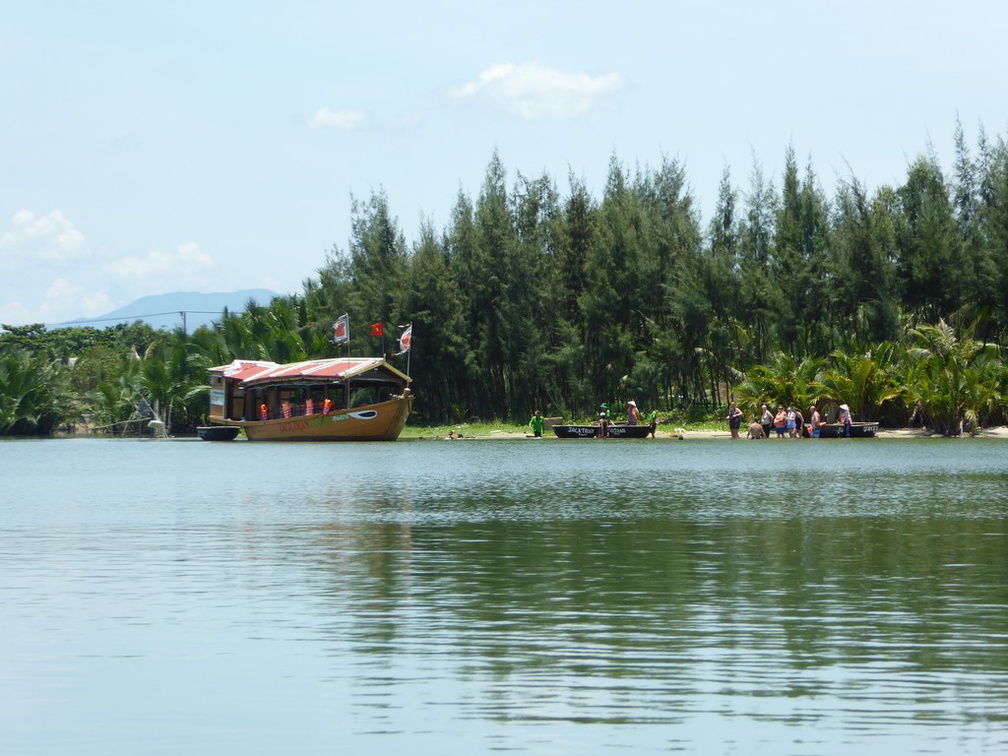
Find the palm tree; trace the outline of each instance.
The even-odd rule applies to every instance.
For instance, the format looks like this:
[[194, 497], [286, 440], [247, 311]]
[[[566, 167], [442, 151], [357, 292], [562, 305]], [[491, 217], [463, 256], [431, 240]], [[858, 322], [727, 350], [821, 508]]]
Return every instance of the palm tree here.
[[70, 387], [68, 372], [61, 362], [23, 350], [9, 350], [0, 355], [0, 435], [49, 435], [60, 425], [79, 416], [79, 404]]
[[736, 399], [747, 414], [753, 414], [762, 403], [780, 406], [796, 406], [803, 409], [819, 401], [820, 377], [823, 362], [820, 358], [807, 357], [798, 362], [790, 353], [778, 351], [774, 356], [770, 365], [751, 368], [742, 383], [736, 387]]
[[842, 403], [848, 404], [854, 418], [876, 419], [880, 416], [884, 404], [899, 399], [904, 389], [896, 379], [892, 359], [897, 347], [892, 342], [882, 342], [861, 355], [848, 355], [843, 352], [834, 352], [832, 356], [833, 365], [824, 371], [817, 384], [819, 400], [838, 405]]
[[910, 334], [917, 344], [907, 352], [913, 364], [909, 374], [911, 395], [924, 422], [936, 432], [951, 436], [978, 429], [981, 420], [993, 412], [1001, 399], [1005, 368], [998, 358], [997, 347], [989, 343], [982, 343], [972, 338], [975, 326], [969, 327], [960, 339], [953, 328], [941, 318], [937, 325], [924, 325], [912, 330]]

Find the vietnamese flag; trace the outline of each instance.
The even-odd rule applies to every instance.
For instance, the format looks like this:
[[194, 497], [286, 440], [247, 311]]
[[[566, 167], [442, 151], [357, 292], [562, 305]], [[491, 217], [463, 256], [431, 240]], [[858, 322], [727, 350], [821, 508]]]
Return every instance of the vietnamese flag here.
[[370, 325], [371, 331], [371, 336], [375, 337], [379, 337], [383, 336], [383, 323], [379, 322]]

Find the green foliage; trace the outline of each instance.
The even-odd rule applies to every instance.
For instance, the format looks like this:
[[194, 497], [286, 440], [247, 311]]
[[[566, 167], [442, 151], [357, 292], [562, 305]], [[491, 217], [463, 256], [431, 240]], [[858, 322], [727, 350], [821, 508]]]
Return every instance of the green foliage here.
[[911, 365], [908, 376], [908, 388], [923, 422], [937, 432], [947, 435], [959, 435], [976, 429], [1003, 405], [1006, 368], [993, 345], [980, 342], [972, 338], [972, 328], [961, 335], [941, 319], [938, 324], [921, 326], [911, 332], [914, 345], [909, 351]]
[[0, 435], [49, 435], [59, 426], [74, 419], [78, 409], [77, 401], [70, 388], [66, 370], [61, 363], [23, 349], [4, 348], [0, 355]]
[[835, 407], [847, 403], [854, 418], [861, 420], [877, 420], [880, 416], [883, 406], [900, 398], [903, 390], [896, 376], [892, 362], [895, 345], [883, 342], [864, 354], [850, 355], [843, 352], [835, 352], [831, 359], [831, 366], [824, 370], [817, 384], [819, 403], [830, 403]]
[[779, 406], [795, 406], [805, 411], [811, 404], [821, 402], [823, 360], [812, 356], [797, 362], [792, 355], [784, 352], [777, 352], [768, 365], [756, 365], [737, 388], [736, 400], [749, 417], [757, 415], [762, 404], [766, 404], [773, 409]]
[[[334, 245], [301, 293], [247, 306], [192, 334], [152, 330], [141, 323], [107, 329], [8, 327], [1, 335], [4, 432], [44, 432], [83, 411], [94, 426], [129, 422], [142, 401], [155, 405], [174, 432], [192, 428], [206, 417], [206, 368], [241, 358], [284, 362], [335, 355], [330, 326], [344, 311], [350, 315], [352, 341], [339, 352], [358, 355], [394, 352], [396, 325], [414, 323], [412, 353], [390, 359], [418, 378], [415, 419], [425, 423], [508, 417], [523, 420], [536, 408], [548, 416], [591, 417], [600, 401], [616, 407], [633, 397], [645, 412], [689, 412], [718, 419], [733, 395], [750, 415], [762, 404], [849, 404], [857, 418], [922, 423], [946, 434], [1006, 421], [1004, 347], [1008, 333], [1008, 147], [981, 131], [973, 154], [957, 126], [956, 159], [950, 180], [930, 153], [912, 160], [903, 183], [870, 191], [855, 177], [843, 177], [831, 197], [821, 186], [810, 162], [803, 170], [789, 146], [778, 179], [754, 163], [746, 191], [737, 189], [724, 169], [713, 218], [702, 225], [683, 165], [674, 160], [628, 170], [613, 154], [600, 198], [593, 197], [583, 179], [570, 175], [565, 197], [549, 175], [509, 177], [499, 154], [493, 153], [477, 196], [459, 193], [448, 225], [442, 231], [423, 221], [416, 240], [408, 243], [383, 191], [351, 203], [351, 237], [345, 250]], [[368, 324], [384, 323], [385, 340], [369, 336]], [[32, 380], [51, 390], [27, 399]]]

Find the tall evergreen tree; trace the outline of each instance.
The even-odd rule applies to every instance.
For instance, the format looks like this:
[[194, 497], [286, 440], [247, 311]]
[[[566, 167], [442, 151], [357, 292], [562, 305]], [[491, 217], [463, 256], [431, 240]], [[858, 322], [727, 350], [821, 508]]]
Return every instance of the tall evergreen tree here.
[[740, 223], [739, 234], [742, 265], [742, 305], [749, 315], [753, 330], [753, 342], [757, 362], [765, 362], [768, 356], [771, 343], [775, 338], [771, 325], [774, 298], [782, 296], [779, 284], [773, 277], [774, 220], [776, 211], [776, 200], [774, 186], [766, 178], [760, 165], [755, 162], [752, 169], [750, 190], [745, 196], [746, 204], [744, 217]]
[[[358, 323], [362, 329], [371, 323], [392, 317], [402, 299], [407, 259], [407, 247], [402, 233], [395, 218], [391, 215], [384, 190], [372, 194], [367, 203], [354, 199], [351, 206], [351, 220], [352, 234], [349, 251], [349, 270], [352, 286], [347, 293], [347, 310], [351, 315], [351, 323]], [[351, 347], [372, 352], [373, 346], [363, 339], [357, 338], [352, 329]]]
[[948, 190], [940, 168], [933, 156], [920, 156], [910, 167], [906, 183], [897, 191], [901, 207], [896, 232], [899, 277], [902, 284], [902, 299], [915, 319], [932, 323], [957, 311], [964, 301], [963, 291], [964, 275], [961, 251]]

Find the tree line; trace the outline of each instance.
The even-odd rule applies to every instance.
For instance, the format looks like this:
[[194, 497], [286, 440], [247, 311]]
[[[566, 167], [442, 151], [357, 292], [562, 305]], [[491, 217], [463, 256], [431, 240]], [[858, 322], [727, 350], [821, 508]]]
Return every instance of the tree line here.
[[[614, 155], [599, 198], [573, 173], [563, 194], [551, 175], [509, 177], [500, 156], [493, 154], [476, 197], [459, 191], [445, 229], [423, 220], [416, 238], [408, 242], [382, 190], [352, 202], [349, 245], [334, 245], [299, 293], [230, 313], [197, 332], [143, 332], [138, 323], [96, 335], [85, 329], [8, 328], [0, 339], [0, 432], [44, 432], [86, 414], [92, 424], [120, 422], [141, 395], [156, 401], [176, 429], [194, 426], [206, 415], [206, 368], [240, 357], [286, 361], [336, 354], [329, 340], [333, 320], [346, 311], [353, 325], [352, 355], [380, 352], [381, 340], [360, 335], [369, 323], [414, 324], [410, 366], [417, 392], [414, 422], [526, 419], [534, 409], [571, 419], [591, 416], [600, 402], [618, 404], [628, 399], [665, 414], [691, 408], [714, 416], [733, 397], [750, 413], [761, 403], [848, 403], [856, 415], [898, 425], [923, 424], [945, 434], [1005, 421], [1005, 337], [1008, 330], [1008, 149], [1002, 137], [989, 138], [982, 128], [973, 147], [956, 124], [954, 165], [947, 174], [929, 148], [909, 162], [904, 183], [870, 190], [854, 176], [843, 177], [828, 195], [810, 161], [800, 166], [792, 147], [785, 150], [778, 185], [755, 163], [744, 191], [724, 169], [713, 216], [704, 224], [681, 162], [665, 157], [658, 166], [627, 167]], [[64, 412], [42, 413], [48, 394], [26, 399], [48, 381]]]

